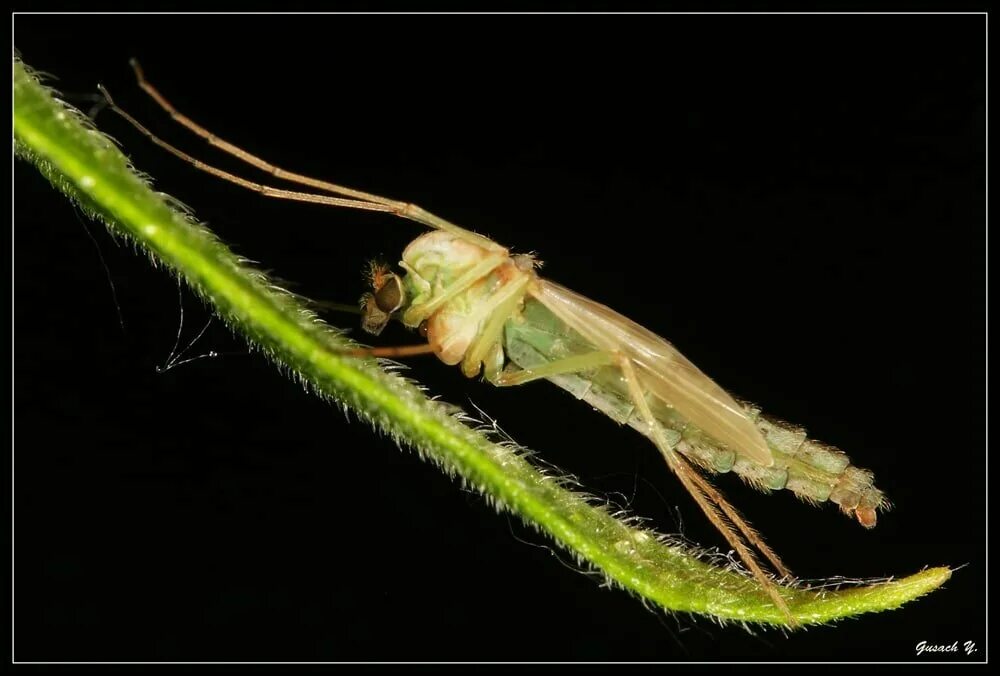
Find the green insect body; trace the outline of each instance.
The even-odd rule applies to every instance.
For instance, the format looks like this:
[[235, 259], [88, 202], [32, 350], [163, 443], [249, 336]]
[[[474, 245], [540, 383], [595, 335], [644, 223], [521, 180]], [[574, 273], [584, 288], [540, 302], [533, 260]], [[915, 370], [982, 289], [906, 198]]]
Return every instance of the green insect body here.
[[[461, 364], [466, 375], [471, 377], [483, 370], [487, 381], [503, 385], [503, 376], [526, 372], [570, 358], [585, 358], [599, 350], [592, 342], [571, 327], [531, 291], [540, 282], [529, 259], [500, 254], [494, 267], [486, 270], [492, 254], [479, 245], [440, 231], [419, 236], [404, 252], [400, 266], [407, 272], [402, 283], [408, 306], [402, 310], [402, 321], [411, 327], [426, 326], [429, 341], [438, 357], [449, 365]], [[736, 403], [742, 416], [753, 423], [769, 450], [768, 465], [740, 446], [724, 443], [693, 423], [663, 398], [645, 393], [645, 399], [671, 448], [711, 474], [733, 472], [753, 487], [764, 492], [785, 489], [813, 505], [830, 500], [869, 529], [876, 524], [876, 512], [889, 506], [883, 494], [873, 485], [873, 473], [853, 466], [845, 453], [808, 438], [804, 429], [761, 415], [760, 409], [748, 403]], [[619, 365], [610, 363], [581, 370], [544, 377], [614, 420], [652, 438], [652, 432], [635, 402]], [[496, 300], [508, 294], [507, 303]]]
[[[865, 527], [875, 526], [874, 512], [887, 506], [883, 493], [873, 486], [873, 473], [853, 466], [843, 452], [808, 438], [803, 429], [761, 415], [760, 408], [744, 403], [745, 411], [762, 432], [774, 457], [774, 464], [766, 468], [735, 449], [727, 448], [688, 422], [673, 409], [657, 399], [651, 399], [650, 404], [674, 448], [700, 467], [713, 473], [734, 472], [753, 487], [766, 492], [785, 488], [809, 503], [834, 502], [845, 513], [854, 514]], [[594, 350], [587, 340], [564, 324], [542, 304], [529, 298], [525, 303], [520, 316], [506, 321], [504, 347], [508, 359], [522, 369], [532, 369], [549, 362]], [[629, 425], [646, 435], [647, 427], [631, 402], [620, 374], [612, 367], [600, 367], [589, 372], [554, 375], [549, 380], [619, 423]]]

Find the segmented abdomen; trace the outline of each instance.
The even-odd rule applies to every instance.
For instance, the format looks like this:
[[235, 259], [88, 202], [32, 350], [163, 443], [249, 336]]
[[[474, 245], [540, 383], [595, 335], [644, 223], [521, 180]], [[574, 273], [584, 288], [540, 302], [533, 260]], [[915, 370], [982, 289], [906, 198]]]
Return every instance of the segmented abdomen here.
[[865, 528], [875, 527], [877, 511], [889, 506], [884, 494], [874, 486], [872, 472], [852, 465], [848, 456], [836, 448], [808, 438], [806, 430], [779, 420], [762, 416], [759, 407], [743, 403], [748, 415], [763, 433], [774, 458], [772, 467], [763, 467], [728, 449], [719, 447], [697, 430], [673, 428], [679, 435], [676, 448], [702, 467], [715, 472], [733, 471], [752, 486], [762, 491], [786, 489], [805, 501], [816, 504], [829, 500], [837, 505], [845, 514], [854, 515]]
[[[713, 473], [734, 472], [748, 484], [764, 492], [787, 489], [806, 502], [817, 504], [828, 500], [836, 504], [845, 514], [852, 515], [866, 528], [875, 527], [877, 511], [887, 509], [889, 504], [883, 493], [874, 486], [872, 472], [851, 465], [848, 456], [840, 450], [808, 438], [805, 429], [762, 415], [759, 407], [741, 401], [749, 416], [763, 433], [774, 458], [773, 466], [765, 467], [718, 443], [682, 418], [671, 407], [651, 396], [649, 404], [672, 446], [695, 464]], [[606, 367], [587, 374], [569, 374], [552, 376], [549, 380], [619, 423], [629, 425], [649, 437], [649, 429], [629, 398], [619, 372], [612, 367]], [[552, 360], [553, 349], [540, 350], [544, 336], [525, 326], [510, 326], [505, 346], [508, 358], [521, 368], [529, 369]]]
[[[866, 529], [876, 526], [876, 511], [888, 508], [889, 504], [882, 492], [874, 486], [873, 472], [852, 465], [848, 456], [836, 448], [808, 438], [805, 429], [762, 415], [758, 407], [741, 401], [748, 414], [764, 435], [774, 459], [773, 466], [765, 467], [752, 461], [738, 452], [720, 445], [684, 420], [660, 401], [650, 401], [651, 407], [675, 449], [697, 465], [715, 473], [734, 472], [747, 483], [763, 492], [786, 489], [810, 504], [819, 504], [828, 500], [834, 503], [847, 515], [853, 515]], [[577, 396], [621, 423], [628, 424], [648, 436], [648, 427], [630, 402], [625, 402], [617, 392], [610, 392], [593, 381], [582, 380], [571, 389], [559, 383]], [[585, 392], [578, 386], [588, 382]]]

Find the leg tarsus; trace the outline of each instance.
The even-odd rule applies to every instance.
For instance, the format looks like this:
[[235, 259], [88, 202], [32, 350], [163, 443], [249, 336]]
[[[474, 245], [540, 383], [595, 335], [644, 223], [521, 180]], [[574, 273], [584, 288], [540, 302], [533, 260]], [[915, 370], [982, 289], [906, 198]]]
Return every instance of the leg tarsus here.
[[701, 488], [720, 509], [745, 538], [764, 555], [782, 578], [793, 578], [792, 573], [771, 548], [766, 543], [759, 534], [739, 513], [713, 485], [696, 471], [691, 472]]
[[[653, 415], [631, 361], [619, 354], [619, 364], [634, 403], [649, 427], [651, 437], [672, 470], [714, 526], [718, 529], [740, 557], [783, 615], [790, 626], [795, 627], [798, 623], [780, 594], [773, 580], [762, 570], [753, 553], [737, 532], [727, 524], [719, 509], [735, 514], [740, 523], [749, 531], [749, 526], [708, 482], [667, 443], [660, 424]], [[763, 541], [757, 535], [752, 541]], [[709, 491], [703, 489], [707, 486]]]

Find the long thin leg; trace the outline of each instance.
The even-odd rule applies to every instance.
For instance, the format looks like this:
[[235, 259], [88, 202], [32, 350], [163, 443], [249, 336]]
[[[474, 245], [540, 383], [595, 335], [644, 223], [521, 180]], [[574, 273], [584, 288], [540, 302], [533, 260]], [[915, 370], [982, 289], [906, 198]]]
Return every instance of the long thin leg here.
[[726, 516], [746, 538], [752, 546], [756, 547], [768, 560], [781, 577], [790, 579], [794, 576], [777, 555], [766, 543], [759, 534], [722, 495], [715, 486], [714, 486], [699, 473], [693, 472], [694, 477], [701, 488], [710, 499], [715, 502]]
[[[666, 459], [669, 466], [702, 509], [711, 522], [726, 538], [792, 625], [796, 623], [783, 599], [779, 595], [775, 586], [759, 566], [752, 552], [741, 539], [740, 533], [762, 551], [783, 576], [791, 575], [773, 552], [718, 491], [669, 445], [663, 434], [662, 428], [650, 409], [631, 362], [625, 358], [608, 351], [596, 351], [554, 361], [532, 369], [502, 375], [493, 383], [499, 386], [511, 386], [566, 373], [575, 373], [617, 363], [627, 383], [631, 399], [650, 428], [653, 440]], [[727, 524], [723, 514], [737, 527], [739, 534]]]
[[417, 344], [419, 345], [399, 346], [386, 346], [362, 348], [346, 348], [342, 351], [336, 351], [339, 353], [354, 357], [384, 357], [391, 358], [431, 354], [435, 351], [430, 344]]
[[518, 386], [536, 380], [569, 373], [577, 373], [616, 363], [616, 357], [612, 352], [596, 351], [553, 361], [534, 368], [502, 373], [493, 384], [500, 386]]
[[[790, 572], [780, 559], [755, 531], [724, 498], [718, 490], [696, 472], [692, 472], [698, 481], [702, 483], [704, 493], [715, 502], [730, 519], [732, 523], [752, 545], [758, 548], [772, 564], [777, 572], [784, 577], [792, 577]], [[613, 351], [616, 347], [612, 345], [602, 345], [586, 324], [575, 317], [564, 312], [559, 312], [557, 308], [549, 308], [571, 327], [582, 335], [588, 338], [607, 351]], [[540, 302], [545, 303], [545, 298], [537, 294], [532, 294], [534, 298]], [[634, 369], [628, 361], [628, 368], [634, 373]], [[648, 407], [644, 397], [642, 403]]]
[[[130, 62], [140, 87], [177, 122], [197, 135], [213, 146], [279, 179], [301, 184], [326, 192], [347, 197], [355, 201], [372, 203], [382, 205], [386, 209], [370, 209], [388, 212], [433, 228], [451, 232], [471, 242], [490, 250], [505, 251], [503, 247], [489, 239], [460, 227], [413, 204], [399, 201], [285, 170], [231, 143], [220, 138], [178, 111], [145, 77], [141, 67], [133, 58]], [[337, 204], [334, 206], [355, 206], [347, 204]], [[150, 133], [144, 132], [156, 141]]]
[[633, 402], [637, 407], [650, 429], [653, 440], [667, 461], [668, 465], [689, 492], [706, 515], [736, 551], [758, 581], [784, 615], [791, 627], [798, 624], [773, 582], [760, 567], [751, 551], [736, 532], [726, 524], [725, 520], [716, 508], [716, 504], [725, 511], [724, 504], [729, 510], [736, 511], [714, 490], [715, 495], [706, 494], [703, 487], [709, 483], [676, 452], [670, 446], [665, 437], [661, 426], [652, 413], [632, 363], [627, 358], [621, 357], [619, 363]]
[[462, 371], [468, 377], [473, 377], [479, 373], [481, 367], [488, 354], [497, 358], [497, 363], [487, 364], [487, 379], [493, 378], [502, 366], [502, 348], [499, 354], [494, 352], [494, 345], [500, 341], [506, 323], [516, 311], [524, 297], [529, 278], [523, 276], [521, 280], [505, 286], [495, 293], [483, 311], [483, 316], [487, 317], [474, 341], [468, 347], [462, 363]]
[[97, 86], [107, 100], [109, 108], [127, 121], [156, 144], [200, 170], [237, 185], [269, 197], [372, 211], [394, 213], [393, 207], [382, 204], [303, 192], [285, 190], [264, 185], [247, 180], [207, 164], [192, 157], [156, 136], [129, 114], [115, 104], [107, 90], [102, 85]]
[[339, 303], [330, 301], [323, 301], [311, 300], [309, 303], [312, 307], [335, 312], [340, 312], [357, 315], [362, 314], [362, 309], [356, 304]]
[[279, 179], [286, 180], [308, 186], [323, 191], [364, 201], [373, 202], [395, 207], [403, 205], [397, 201], [285, 170], [221, 138], [195, 122], [175, 108], [145, 77], [143, 70], [136, 59], [131, 59], [129, 63], [133, 69], [139, 87], [155, 101], [171, 118], [203, 139], [211, 145]]

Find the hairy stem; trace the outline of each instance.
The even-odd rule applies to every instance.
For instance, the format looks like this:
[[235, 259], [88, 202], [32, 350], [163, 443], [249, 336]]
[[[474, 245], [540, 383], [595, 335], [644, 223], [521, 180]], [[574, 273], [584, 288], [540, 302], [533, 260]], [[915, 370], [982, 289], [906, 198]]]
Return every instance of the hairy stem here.
[[[58, 100], [22, 62], [14, 60], [14, 122], [16, 155], [34, 164], [53, 185], [119, 236], [130, 238], [187, 282], [228, 324], [279, 364], [311, 385], [316, 394], [344, 406], [479, 491], [495, 506], [511, 511], [573, 553], [578, 560], [603, 572], [614, 583], [669, 610], [706, 614], [721, 619], [785, 626], [786, 618], [754, 581], [726, 566], [719, 566], [655, 533], [612, 515], [600, 501], [535, 465], [523, 449], [497, 441], [463, 423], [455, 408], [429, 399], [415, 384], [382, 369], [376, 360], [349, 357], [342, 350], [354, 344], [320, 320], [300, 302], [243, 261], [206, 229], [178, 210], [137, 175], [119, 149], [78, 112]], [[895, 608], [940, 586], [952, 574], [948, 568], [932, 568], [902, 579], [836, 590], [782, 587], [780, 591], [799, 624], [816, 624], [863, 613]]]

